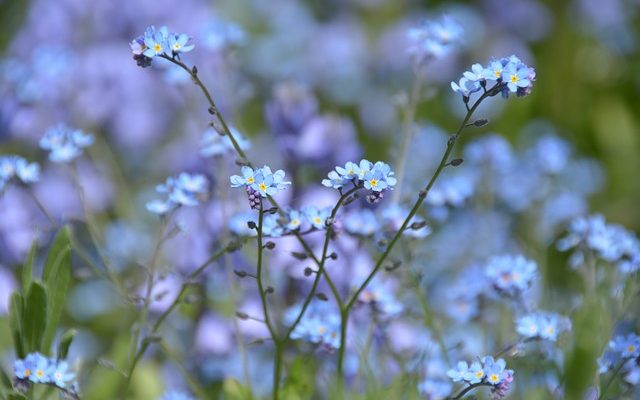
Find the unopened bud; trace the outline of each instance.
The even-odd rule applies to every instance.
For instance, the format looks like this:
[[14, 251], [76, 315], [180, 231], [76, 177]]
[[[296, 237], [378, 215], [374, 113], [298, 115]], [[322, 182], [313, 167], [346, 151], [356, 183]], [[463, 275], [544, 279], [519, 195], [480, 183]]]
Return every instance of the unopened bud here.
[[214, 107], [210, 107], [209, 106], [208, 111], [211, 115], [215, 115], [217, 111], [216, 110]]
[[274, 242], [270, 241], [268, 242], [263, 246], [266, 248], [270, 250], [274, 249], [276, 246], [276, 244]]
[[460, 158], [456, 159], [451, 160], [450, 165], [456, 167], [462, 164], [464, 160]]
[[410, 226], [411, 229], [413, 230], [417, 230], [421, 229], [427, 225], [426, 221], [421, 221], [419, 222], [413, 222]]
[[489, 120], [485, 118], [481, 118], [483, 119], [479, 119], [473, 122], [473, 125], [477, 127], [481, 127], [488, 124], [489, 122]]
[[194, 65], [192, 68], [192, 73], [195, 75], [197, 75], [198, 71], [197, 67]]
[[306, 267], [304, 271], [304, 275], [306, 276], [310, 276], [311, 274], [315, 272], [312, 268], [308, 267]]
[[248, 314], [247, 314], [243, 312], [238, 311], [234, 314], [236, 314], [236, 317], [242, 320], [247, 320], [249, 318]]
[[265, 289], [265, 293], [270, 294], [274, 293], [275, 289], [273, 287], [269, 286]]
[[330, 259], [335, 260], [339, 257], [338, 256], [335, 252], [332, 252], [329, 256]]
[[241, 278], [245, 278], [248, 275], [247, 272], [240, 270], [233, 270], [234, 274]]
[[257, 227], [256, 223], [253, 221], [248, 221], [247, 224], [248, 228], [251, 229], [256, 229]]
[[328, 301], [328, 298], [326, 294], [322, 293], [317, 293], [316, 296], [319, 300], [324, 301]]
[[306, 253], [298, 252], [291, 252], [291, 255], [295, 258], [299, 260], [303, 260], [307, 258], [308, 257]]

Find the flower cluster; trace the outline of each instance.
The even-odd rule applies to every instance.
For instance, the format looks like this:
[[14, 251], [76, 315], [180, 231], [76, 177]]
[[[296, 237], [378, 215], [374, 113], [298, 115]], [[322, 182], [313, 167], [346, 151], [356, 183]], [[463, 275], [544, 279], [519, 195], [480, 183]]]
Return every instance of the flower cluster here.
[[497, 84], [490, 90], [497, 90], [493, 95], [500, 93], [506, 98], [510, 93], [514, 93], [518, 96], [524, 96], [530, 94], [536, 75], [535, 69], [526, 65], [517, 56], [513, 55], [499, 60], [493, 59], [485, 66], [477, 63], [472, 66], [471, 71], [466, 71], [458, 82], [451, 82], [452, 89], [463, 96], [463, 101], [468, 102], [471, 95], [472, 94], [486, 88], [487, 81], [492, 81]]
[[21, 380], [29, 381], [33, 383], [52, 384], [60, 388], [64, 389], [72, 386], [71, 382], [75, 380], [75, 374], [68, 371], [68, 362], [46, 357], [39, 353], [30, 353], [23, 359], [17, 359], [14, 363], [14, 372], [16, 377]]
[[151, 212], [156, 214], [163, 215], [175, 209], [180, 206], [196, 206], [207, 195], [209, 188], [209, 184], [207, 178], [200, 174], [181, 173], [176, 177], [168, 177], [165, 183], [157, 186], [155, 191], [166, 195], [164, 199], [157, 199], [147, 203], [147, 209]]
[[[219, 133], [215, 128], [211, 127], [203, 133], [201, 140], [201, 145], [200, 154], [205, 157], [210, 157], [219, 156], [229, 152], [235, 151], [231, 140], [228, 135]], [[229, 128], [231, 131], [241, 150], [245, 151], [251, 147], [251, 143], [239, 132], [234, 127], [230, 126]]]
[[328, 179], [322, 180], [322, 185], [336, 189], [341, 189], [350, 182], [357, 187], [361, 185], [366, 189], [372, 191], [366, 198], [370, 203], [374, 203], [382, 199], [384, 190], [392, 190], [397, 181], [391, 168], [388, 164], [380, 161], [373, 163], [363, 158], [358, 164], [351, 162], [347, 162], [344, 167], [337, 167], [328, 174]]
[[609, 344], [609, 348], [615, 353], [619, 355], [623, 358], [635, 358], [640, 357], [640, 336], [633, 333], [624, 336], [620, 335], [615, 337]]
[[571, 323], [569, 319], [554, 313], [538, 311], [540, 312], [531, 313], [518, 318], [516, 321], [516, 331], [518, 333], [526, 338], [549, 340], [555, 342], [559, 334], [563, 332], [571, 329]]
[[462, 361], [458, 362], [455, 369], [450, 369], [446, 374], [455, 382], [459, 382], [463, 381], [472, 384], [486, 383], [498, 387], [502, 384], [510, 384], [513, 380], [514, 371], [510, 369], [506, 369], [506, 362], [502, 359], [495, 360], [490, 356], [486, 356], [479, 362], [474, 362], [469, 366], [468, 362]]
[[461, 25], [453, 18], [446, 14], [438, 19], [431, 21], [427, 20], [419, 27], [410, 29], [407, 35], [410, 43], [407, 51], [416, 64], [420, 65], [430, 60], [444, 57], [454, 48], [462, 42], [462, 38], [464, 31]]
[[[292, 332], [291, 338], [295, 340], [302, 340], [319, 345], [328, 350], [333, 350], [339, 348], [340, 344], [340, 316], [335, 312], [323, 304], [312, 303], [302, 319]], [[288, 311], [287, 317], [292, 320], [299, 312], [299, 307], [294, 307]]]
[[164, 26], [156, 30], [155, 26], [151, 26], [146, 29], [144, 34], [134, 39], [130, 44], [134, 59], [138, 66], [145, 67], [150, 66], [153, 58], [157, 56], [165, 56], [178, 57], [182, 53], [190, 52], [195, 46], [187, 43], [191, 38], [184, 33], [180, 34], [169, 32], [168, 28]]
[[389, 287], [385, 286], [378, 280], [373, 280], [361, 293], [357, 300], [361, 303], [370, 305], [376, 312], [389, 316], [394, 316], [402, 313], [404, 307], [397, 299]]
[[93, 144], [94, 139], [92, 135], [86, 133], [79, 129], [73, 129], [63, 124], [58, 125], [50, 128], [41, 139], [39, 144], [42, 149], [49, 151], [49, 159], [54, 162], [61, 163], [66, 163], [71, 161], [78, 157], [82, 154], [82, 150]]
[[620, 335], [616, 336], [609, 342], [608, 349], [598, 361], [599, 367], [599, 373], [604, 374], [611, 370], [616, 366], [622, 368], [621, 374], [624, 380], [632, 385], [636, 385], [640, 383], [640, 336], [632, 333], [625, 335]]
[[521, 255], [502, 255], [492, 257], [488, 262], [485, 268], [485, 274], [490, 280], [494, 288], [499, 292], [514, 297], [530, 287], [536, 274], [537, 266], [535, 262], [527, 259]]
[[13, 155], [5, 156], [0, 157], [0, 194], [11, 181], [16, 180], [21, 183], [28, 184], [39, 181], [40, 168], [37, 163], [30, 163], [22, 157]]
[[607, 223], [602, 215], [575, 218], [570, 224], [567, 235], [557, 242], [558, 250], [565, 251], [574, 248], [579, 248], [572, 256], [570, 260], [571, 267], [576, 268], [583, 264], [585, 256], [584, 249], [588, 249], [594, 252], [601, 259], [615, 264], [622, 273], [632, 273], [640, 270], [640, 241], [635, 235], [619, 225]]
[[242, 175], [234, 175], [230, 177], [231, 187], [245, 187], [249, 198], [250, 205], [252, 209], [259, 209], [262, 198], [274, 195], [286, 189], [292, 182], [284, 181], [285, 173], [282, 169], [272, 172], [270, 167], [266, 166], [254, 170], [250, 167], [244, 165], [241, 169]]

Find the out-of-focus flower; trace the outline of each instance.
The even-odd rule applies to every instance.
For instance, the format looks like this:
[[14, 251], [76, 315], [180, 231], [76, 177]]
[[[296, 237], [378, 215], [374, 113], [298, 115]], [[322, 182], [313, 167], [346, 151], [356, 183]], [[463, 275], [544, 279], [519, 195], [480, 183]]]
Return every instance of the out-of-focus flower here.
[[62, 123], [49, 129], [41, 139], [39, 144], [41, 148], [49, 151], [49, 159], [54, 162], [62, 163], [66, 163], [78, 157], [82, 154], [82, 150], [93, 144], [94, 139], [91, 134], [87, 134], [79, 129], [72, 129]]
[[[200, 154], [205, 157], [219, 156], [227, 153], [231, 153], [235, 152], [235, 149], [230, 138], [226, 135], [222, 135], [216, 131], [213, 127], [211, 127], [205, 131], [202, 136]], [[243, 136], [235, 127], [231, 126], [229, 128], [240, 148], [244, 151], [248, 150], [251, 146], [250, 141]]]
[[331, 214], [331, 209], [327, 207], [320, 209], [314, 206], [308, 206], [304, 208], [303, 207], [302, 211], [306, 219], [311, 225], [313, 227], [317, 229], [322, 230], [326, 228], [326, 223]]
[[632, 358], [640, 356], [640, 336], [633, 333], [624, 336], [620, 335], [615, 337], [609, 344], [609, 348], [615, 353], [619, 355], [624, 358]]
[[516, 319], [516, 331], [518, 333], [526, 338], [536, 338], [545, 340], [556, 341], [559, 334], [567, 330], [571, 330], [571, 323], [569, 319], [554, 313], [544, 312], [540, 311], [522, 316]]
[[181, 206], [196, 206], [207, 195], [209, 186], [207, 178], [203, 175], [183, 172], [176, 177], [168, 177], [165, 183], [156, 187], [156, 191], [166, 195], [164, 199], [153, 200], [147, 204], [147, 209], [153, 213], [162, 215]]
[[[296, 340], [300, 339], [314, 344], [318, 344], [330, 350], [338, 349], [340, 342], [340, 315], [323, 302], [312, 302], [297, 326], [295, 328], [291, 335], [292, 339]], [[287, 313], [286, 318], [292, 323], [300, 311], [300, 306], [293, 306]]]
[[414, 60], [416, 64], [420, 65], [430, 60], [444, 57], [462, 42], [462, 38], [464, 31], [461, 25], [453, 18], [447, 15], [445, 15], [436, 20], [427, 20], [419, 27], [410, 29], [408, 33], [408, 37], [410, 44], [407, 51]]
[[167, 392], [161, 397], [160, 396], [159, 400], [194, 400], [194, 398], [188, 394], [184, 392], [172, 390]]
[[40, 177], [40, 167], [38, 163], [30, 163], [22, 157], [13, 155], [0, 157], [0, 194], [3, 190], [12, 181], [17, 181], [23, 184], [30, 184], [38, 181]]
[[537, 267], [535, 262], [527, 259], [521, 255], [502, 255], [492, 257], [486, 265], [485, 272], [493, 285], [499, 292], [503, 292], [509, 295], [517, 295], [530, 287], [536, 275]]

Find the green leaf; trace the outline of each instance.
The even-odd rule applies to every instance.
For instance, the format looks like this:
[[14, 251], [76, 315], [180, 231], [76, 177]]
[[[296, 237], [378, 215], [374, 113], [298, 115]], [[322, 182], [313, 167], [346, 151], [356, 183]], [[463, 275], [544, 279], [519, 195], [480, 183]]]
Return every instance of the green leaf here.
[[77, 333], [77, 330], [71, 329], [64, 333], [59, 341], [57, 353], [57, 358], [61, 360], [67, 358], [69, 348], [71, 344]]
[[41, 351], [42, 339], [45, 331], [47, 316], [47, 297], [46, 290], [43, 284], [34, 281], [30, 285], [26, 300], [25, 309], [23, 320], [23, 336], [25, 344], [25, 349], [27, 353], [37, 351]]
[[11, 379], [4, 370], [5, 369], [0, 368], [0, 388], [11, 389], [13, 389], [12, 381]]
[[52, 273], [56, 271], [55, 265], [62, 251], [70, 247], [70, 231], [67, 225], [60, 229], [53, 241], [49, 249], [45, 263], [44, 267], [43, 276], [43, 281], [46, 282]]
[[15, 393], [10, 393], [7, 398], [9, 400], [26, 400], [26, 397], [22, 394], [21, 394], [14, 392]]
[[253, 398], [253, 396], [250, 389], [238, 381], [232, 378], [228, 378], [224, 380], [223, 386], [224, 398], [232, 400], [248, 400]]
[[33, 279], [33, 265], [35, 261], [37, 250], [37, 241], [34, 240], [27, 258], [23, 267], [22, 274], [22, 282], [23, 292], [26, 293]]
[[62, 313], [66, 303], [67, 292], [71, 278], [71, 256], [70, 233], [68, 227], [64, 227], [58, 233], [49, 251], [45, 265], [43, 275], [43, 279], [47, 289], [48, 297], [48, 310], [47, 314], [46, 327], [42, 342], [42, 350], [45, 354], [50, 355], [51, 347]]
[[15, 353], [17, 357], [24, 358], [26, 355], [23, 339], [23, 323], [22, 325], [24, 310], [24, 298], [20, 293], [14, 292], [11, 297], [10, 302], [10, 310], [9, 321], [10, 329], [13, 337]]

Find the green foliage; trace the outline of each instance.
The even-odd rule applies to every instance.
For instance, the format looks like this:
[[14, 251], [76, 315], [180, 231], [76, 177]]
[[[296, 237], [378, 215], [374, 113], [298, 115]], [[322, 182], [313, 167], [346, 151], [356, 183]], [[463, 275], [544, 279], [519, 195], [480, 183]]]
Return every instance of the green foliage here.
[[283, 398], [287, 399], [298, 400], [307, 399], [311, 398], [315, 392], [315, 388], [317, 365], [311, 361], [308, 357], [297, 357], [287, 368], [288, 373], [283, 388]]
[[26, 353], [42, 351], [42, 340], [46, 329], [47, 311], [47, 295], [45, 286], [41, 283], [37, 282], [32, 282], [27, 293], [23, 319], [23, 341]]
[[247, 400], [254, 399], [250, 389], [238, 381], [230, 378], [225, 380], [223, 385], [224, 399], [235, 400]]
[[68, 227], [63, 227], [56, 237], [47, 257], [43, 273], [43, 278], [49, 294], [48, 310], [46, 328], [43, 339], [43, 346], [44, 352], [49, 352], [66, 300], [67, 292], [71, 278], [71, 256], [70, 233]]
[[12, 294], [10, 301], [10, 314], [9, 319], [10, 329], [12, 334], [16, 356], [23, 359], [26, 355], [24, 344], [22, 339], [23, 337], [23, 327], [24, 301], [23, 297], [20, 293], [16, 292]]
[[57, 352], [56, 354], [58, 359], [66, 359], [67, 355], [68, 355], [68, 351], [73, 340], [77, 334], [77, 332], [74, 328], [64, 333], [60, 339], [58, 346]]
[[[65, 304], [71, 278], [71, 249], [70, 232], [68, 227], [63, 227], [56, 236], [48, 253], [44, 266], [42, 281], [34, 279], [34, 265], [36, 261], [37, 244], [34, 243], [24, 264], [21, 275], [22, 281], [22, 292], [14, 292], [11, 297], [9, 323], [17, 358], [23, 358], [29, 353], [37, 351], [50, 355], [52, 345]], [[58, 352], [66, 357], [69, 347], [75, 335], [75, 331], [69, 331], [62, 339], [58, 348]]]

